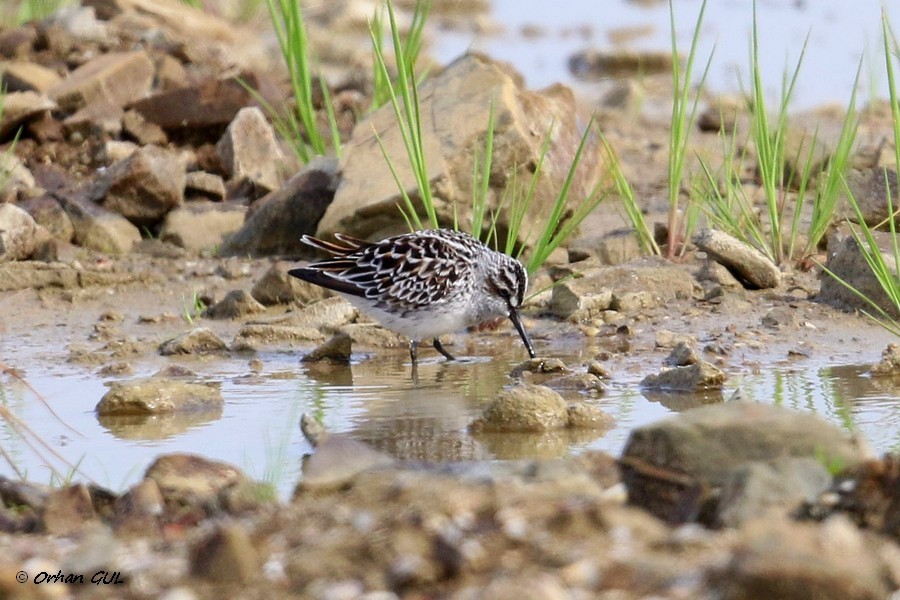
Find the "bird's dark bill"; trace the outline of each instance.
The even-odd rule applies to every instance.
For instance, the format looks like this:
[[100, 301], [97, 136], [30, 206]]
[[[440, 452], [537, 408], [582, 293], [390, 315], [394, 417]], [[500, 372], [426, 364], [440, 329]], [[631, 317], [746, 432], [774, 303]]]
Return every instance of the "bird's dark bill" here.
[[509, 317], [519, 334], [531, 358], [535, 358], [536, 356], [534, 349], [521, 321], [518, 311], [515, 309], [511, 309]]

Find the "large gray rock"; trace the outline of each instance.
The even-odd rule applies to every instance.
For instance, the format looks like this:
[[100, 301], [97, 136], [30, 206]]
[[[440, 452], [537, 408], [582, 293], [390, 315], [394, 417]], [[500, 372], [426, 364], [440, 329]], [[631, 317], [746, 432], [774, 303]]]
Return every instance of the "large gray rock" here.
[[[853, 236], [847, 236], [830, 256], [826, 266], [833, 274], [854, 288], [894, 318], [900, 316], [900, 307], [896, 306], [879, 282], [866, 260], [863, 252]], [[858, 295], [827, 273], [820, 275], [821, 285], [817, 300], [845, 310], [859, 310], [874, 311], [873, 307]], [[889, 269], [895, 270], [890, 234], [875, 231], [873, 235], [877, 245]]]
[[781, 280], [781, 274], [779, 268], [763, 254], [754, 248], [732, 236], [721, 231], [710, 229], [705, 229], [698, 232], [693, 236], [692, 241], [713, 259], [728, 268], [745, 286], [751, 289], [764, 289], [777, 287]]
[[38, 92], [43, 92], [60, 82], [60, 77], [54, 70], [27, 60], [13, 60], [3, 62], [1, 78], [8, 92], [29, 91]]
[[45, 95], [30, 91], [10, 92], [5, 95], [2, 114], [0, 118], [0, 141], [10, 137], [24, 124], [57, 108], [57, 104]]
[[800, 600], [879, 600], [890, 597], [897, 584], [890, 579], [887, 555], [895, 556], [896, 546], [890, 549], [879, 539], [867, 536], [846, 518], [834, 518], [822, 526], [795, 522], [785, 519], [758, 519], [742, 529], [732, 552], [732, 558], [710, 573], [710, 593], [715, 597], [734, 599], [780, 598]]
[[[493, 98], [495, 119], [494, 156], [490, 180], [489, 205], [493, 210], [500, 204], [502, 192], [514, 176], [518, 183], [529, 181], [530, 171], [539, 160], [541, 147], [552, 124], [549, 148], [529, 212], [530, 222], [541, 223], [548, 218], [550, 208], [566, 176], [581, 136], [576, 117], [575, 99], [568, 88], [557, 86], [538, 92], [524, 91], [520, 78], [506, 67], [481, 56], [469, 54], [452, 63], [440, 74], [424, 83], [419, 89], [424, 153], [439, 221], [444, 224], [453, 222], [454, 209], [458, 210], [460, 228], [470, 229], [473, 189], [473, 160], [482, 154], [490, 104]], [[378, 237], [405, 230], [405, 223], [397, 207], [401, 197], [379, 145], [380, 139], [403, 187], [414, 194], [416, 185], [393, 108], [387, 104], [358, 124], [341, 157], [342, 180], [334, 199], [319, 224], [317, 234], [323, 236], [339, 231], [363, 238]], [[587, 198], [597, 179], [601, 163], [595, 143], [588, 143], [570, 192], [572, 198]], [[504, 213], [500, 220], [501, 231], [507, 222]]]
[[[874, 167], [861, 170], [852, 170], [846, 175], [847, 186], [849, 190], [860, 209], [864, 221], [869, 227], [873, 228], [879, 225], [886, 229], [885, 223], [890, 213], [888, 209], [888, 192], [895, 211], [900, 201], [900, 187], [898, 181], [897, 172], [893, 169], [881, 167]], [[859, 222], [859, 216], [849, 203], [846, 190], [843, 190], [841, 199], [836, 211], [835, 218], [840, 220], [847, 219], [853, 222]]]
[[186, 162], [181, 155], [173, 151], [153, 146], [143, 146], [127, 158], [111, 166], [96, 177], [90, 190], [90, 198], [100, 203], [106, 208], [120, 214], [136, 225], [150, 226], [159, 222], [168, 212], [183, 203], [186, 173]]
[[181, 411], [203, 411], [219, 409], [223, 403], [221, 392], [218, 387], [194, 383], [154, 378], [149, 378], [126, 382], [114, 382], [109, 390], [102, 398], [95, 409], [99, 416], [120, 416], [131, 415], [142, 416]]
[[34, 252], [36, 244], [36, 235], [37, 227], [35, 222], [28, 212], [14, 205], [5, 203], [0, 205], [0, 261], [13, 260], [25, 260]]
[[274, 132], [261, 110], [257, 107], [247, 107], [240, 110], [227, 128], [225, 133], [216, 146], [216, 151], [221, 163], [232, 182], [245, 182], [262, 191], [257, 197], [278, 188], [281, 182], [279, 170], [283, 157], [278, 145]]
[[72, 112], [90, 103], [97, 101], [104, 101], [117, 106], [123, 106], [144, 97], [151, 88], [154, 72], [153, 64], [146, 52], [141, 49], [131, 52], [103, 53], [79, 67], [58, 84], [48, 90], [48, 95], [64, 110]]
[[563, 428], [568, 425], [567, 403], [557, 392], [547, 387], [535, 385], [521, 384], [504, 391], [485, 409], [481, 417], [470, 426], [476, 431], [493, 432], [537, 432]]
[[57, 198], [72, 222], [75, 243], [89, 249], [110, 254], [124, 254], [130, 252], [135, 243], [139, 242], [141, 238], [138, 228], [121, 215], [117, 214], [81, 197], [61, 195]]
[[603, 310], [611, 309], [627, 312], [658, 305], [670, 300], [691, 298], [694, 293], [695, 281], [686, 269], [657, 257], [646, 257], [623, 265], [615, 266], [600, 266], [594, 261], [582, 261], [574, 266], [576, 276], [554, 286], [550, 302], [550, 311], [557, 316], [574, 321], [586, 321], [599, 317]]
[[755, 461], [739, 466], [732, 470], [723, 483], [721, 498], [718, 503], [716, 519], [719, 525], [735, 527], [773, 511], [780, 511], [787, 514], [796, 509], [804, 502], [812, 502], [831, 485], [832, 476], [821, 462], [812, 457], [782, 457], [767, 461]]
[[157, 484], [166, 504], [172, 506], [189, 506], [201, 502], [208, 502], [219, 497], [224, 492], [248, 480], [241, 470], [227, 463], [211, 460], [197, 455], [177, 453], [159, 456], [148, 468], [145, 474], [145, 479], [153, 480]]
[[767, 461], [782, 457], [805, 457], [848, 465], [857, 464], [868, 457], [865, 449], [839, 429], [814, 415], [760, 403], [728, 402], [689, 410], [675, 417], [632, 430], [621, 460], [623, 475], [631, 503], [644, 507], [663, 519], [678, 521], [698, 519], [708, 522], [713, 520], [719, 490], [735, 469], [753, 461]]
[[71, 242], [74, 236], [74, 229], [72, 221], [58, 200], [47, 194], [23, 200], [19, 205], [30, 214], [36, 223], [45, 229], [55, 238], [65, 242]]
[[243, 255], [257, 256], [274, 254], [312, 256], [312, 251], [301, 242], [301, 235], [315, 233], [317, 225], [333, 197], [337, 179], [337, 160], [320, 158], [312, 161], [301, 171], [289, 180], [279, 189], [256, 201], [252, 206], [242, 227], [224, 242], [219, 251], [220, 256]]
[[219, 337], [208, 328], [198, 327], [185, 332], [160, 344], [159, 351], [163, 356], [180, 355], [202, 355], [227, 352], [227, 346]]
[[237, 204], [215, 202], [204, 200], [195, 200], [183, 204], [166, 213], [160, 229], [159, 238], [191, 251], [216, 251], [225, 240], [239, 230], [243, 225], [247, 211], [245, 207]]
[[254, 284], [251, 293], [254, 298], [264, 305], [268, 306], [295, 302], [302, 305], [306, 305], [332, 295], [327, 289], [299, 279], [288, 274], [288, 270], [296, 265], [284, 261], [280, 261], [273, 264]]
[[691, 364], [664, 369], [661, 373], [648, 375], [641, 381], [641, 388], [666, 392], [701, 392], [711, 390], [717, 390], [722, 388], [727, 378], [724, 372], [716, 366], [704, 361], [698, 361]]

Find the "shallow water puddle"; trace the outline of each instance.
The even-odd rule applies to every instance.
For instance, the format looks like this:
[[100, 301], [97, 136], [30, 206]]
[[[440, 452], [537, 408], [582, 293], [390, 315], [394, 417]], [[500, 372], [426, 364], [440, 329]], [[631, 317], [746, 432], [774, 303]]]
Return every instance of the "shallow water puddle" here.
[[[538, 88], [562, 82], [589, 94], [613, 82], [612, 78], [582, 83], [571, 76], [568, 65], [571, 56], [581, 50], [670, 52], [671, 47], [668, 3], [621, 0], [579, 0], [551, 3], [540, 0], [491, 0], [491, 16], [502, 30], [475, 34], [449, 30], [439, 31], [433, 52], [444, 64], [470, 49], [481, 51], [496, 59], [509, 62], [524, 75], [529, 87]], [[862, 79], [866, 94], [887, 98], [887, 89], [880, 43], [882, 9], [895, 27], [900, 21], [900, 4], [878, 0], [818, 0], [809, 3], [790, 0], [769, 0], [756, 3], [760, 38], [760, 67], [773, 95], [777, 93], [777, 85], [786, 66], [791, 72], [796, 66], [806, 35], [809, 40], [795, 91], [793, 109], [805, 109], [833, 102], [846, 106], [862, 56], [864, 52]], [[707, 85], [717, 92], [738, 93], [749, 81], [749, 48], [753, 18], [752, 2], [708, 2], [701, 32], [695, 68], [700, 70], [712, 53]], [[699, 0], [675, 3], [675, 31], [680, 52], [688, 53], [700, 5]]]
[[[94, 376], [69, 365], [37, 366], [25, 373], [28, 383], [44, 396], [59, 418], [54, 418], [26, 387], [8, 375], [0, 377], [0, 400], [55, 450], [100, 484], [119, 491], [139, 479], [154, 457], [167, 452], [192, 452], [240, 466], [252, 477], [274, 482], [284, 498], [289, 496], [300, 474], [300, 458], [311, 449], [297, 428], [301, 413], [312, 413], [331, 431], [345, 433], [397, 458], [435, 462], [551, 457], [593, 449], [619, 454], [632, 428], [697, 405], [730, 398], [738, 387], [745, 398], [813, 411], [849, 431], [859, 432], [878, 453], [900, 448], [900, 390], [895, 382], [866, 377], [864, 367], [790, 366], [732, 376], [725, 391], [700, 397], [675, 394], [652, 394], [639, 391], [640, 374], [616, 376], [604, 395], [590, 399], [617, 419], [609, 432], [567, 431], [535, 435], [469, 435], [467, 425], [509, 380], [507, 373], [519, 358], [469, 359], [454, 364], [430, 357], [422, 362], [414, 381], [404, 352], [387, 356], [365, 357], [349, 366], [302, 365], [293, 352], [260, 354], [265, 368], [259, 375], [251, 372], [246, 361], [234, 360], [189, 363], [203, 381], [218, 382], [225, 402], [220, 411], [135, 419], [98, 419], [93, 410], [107, 387]], [[0, 421], [0, 444], [32, 481], [51, 482], [50, 471], [8, 423]], [[579, 364], [577, 356], [563, 357], [570, 366]], [[2, 464], [0, 474], [12, 475], [9, 465]]]

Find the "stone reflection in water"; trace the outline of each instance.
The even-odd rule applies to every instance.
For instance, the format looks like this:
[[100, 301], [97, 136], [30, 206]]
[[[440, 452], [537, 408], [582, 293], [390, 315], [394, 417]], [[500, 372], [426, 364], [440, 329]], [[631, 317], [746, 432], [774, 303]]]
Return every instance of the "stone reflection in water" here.
[[674, 412], [682, 412], [692, 408], [724, 402], [724, 397], [721, 389], [698, 393], [674, 392], [665, 392], [642, 389], [641, 393], [648, 401], [660, 404], [666, 408]]
[[505, 373], [508, 365], [498, 360], [425, 361], [419, 364], [417, 377], [413, 380], [408, 359], [394, 364], [378, 360], [368, 360], [352, 367], [354, 381], [384, 388], [372, 390], [371, 397], [364, 400], [349, 432], [353, 437], [399, 459], [438, 462], [477, 460], [491, 458], [467, 432], [468, 425], [480, 409], [494, 398], [509, 381]]
[[572, 446], [581, 446], [586, 445], [602, 437], [607, 432], [602, 429], [584, 429], [569, 428], [536, 433], [505, 432], [501, 433], [477, 433], [472, 435], [481, 447], [492, 458], [502, 460], [559, 458], [567, 455]]
[[822, 369], [821, 374], [824, 380], [830, 385], [834, 402], [839, 403], [850, 401], [854, 403], [864, 402], [872, 397], [896, 396], [900, 395], [900, 378], [889, 376], [870, 376], [871, 365], [848, 365], [832, 366]]
[[154, 415], [132, 415], [98, 416], [98, 422], [117, 438], [125, 440], [160, 440], [170, 438], [183, 433], [192, 428], [220, 419], [222, 415], [222, 407], [200, 411], [173, 412]]

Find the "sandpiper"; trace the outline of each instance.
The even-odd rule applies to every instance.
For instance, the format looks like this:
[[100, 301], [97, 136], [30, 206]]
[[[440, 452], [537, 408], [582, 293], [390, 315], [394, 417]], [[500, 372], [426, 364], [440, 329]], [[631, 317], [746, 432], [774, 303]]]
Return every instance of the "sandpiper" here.
[[449, 360], [455, 359], [441, 344], [438, 336], [505, 316], [513, 322], [531, 358], [535, 358], [535, 352], [521, 321], [519, 313], [527, 286], [527, 274], [522, 264], [513, 258], [490, 248], [467, 233], [445, 229], [417, 231], [387, 238], [378, 242], [363, 241], [343, 234], [335, 234], [338, 243], [324, 241], [304, 234], [302, 240], [306, 244], [330, 253], [330, 258], [290, 270], [290, 275], [334, 291], [388, 328], [410, 339], [410, 358], [415, 366], [419, 341], [431, 338], [435, 349]]

